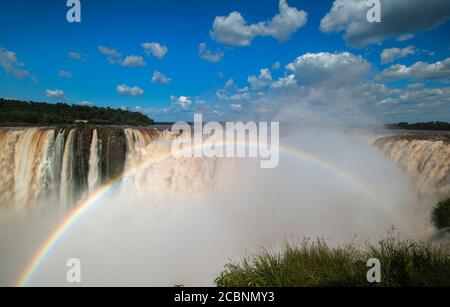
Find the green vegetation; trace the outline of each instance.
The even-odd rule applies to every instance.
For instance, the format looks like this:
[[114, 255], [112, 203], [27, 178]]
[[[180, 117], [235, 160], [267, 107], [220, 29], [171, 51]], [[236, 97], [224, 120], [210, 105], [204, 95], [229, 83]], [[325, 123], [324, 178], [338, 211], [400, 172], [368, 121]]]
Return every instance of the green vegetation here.
[[437, 229], [440, 230], [450, 227], [450, 198], [446, 200], [439, 202], [433, 210], [432, 213], [432, 222]]
[[[287, 243], [282, 251], [277, 253], [264, 250], [254, 256], [245, 259], [240, 263], [228, 263], [215, 282], [218, 287], [267, 287], [271, 286], [282, 287], [332, 287], [336, 286], [355, 287], [361, 287], [376, 286], [380, 287], [419, 286], [450, 286], [450, 249], [448, 245], [434, 247], [421, 243], [408, 240], [401, 240], [390, 237], [374, 245], [367, 243], [361, 250], [353, 245], [333, 248], [321, 239], [314, 242], [306, 240], [297, 248]], [[381, 263], [381, 284], [371, 284], [367, 282], [367, 261], [372, 258], [378, 258]]]
[[80, 123], [86, 123], [94, 125], [119, 125], [144, 126], [154, 124], [152, 120], [142, 113], [108, 108], [93, 107], [77, 105], [71, 105], [60, 103], [55, 104], [28, 102], [13, 100], [0, 99], [0, 126], [39, 126], [62, 125], [70, 125]]
[[443, 131], [450, 131], [450, 123], [445, 122], [433, 121], [434, 122], [414, 123], [412, 124], [405, 122], [394, 124], [390, 124], [386, 125], [386, 128], [391, 129], [413, 130], [422, 130]]

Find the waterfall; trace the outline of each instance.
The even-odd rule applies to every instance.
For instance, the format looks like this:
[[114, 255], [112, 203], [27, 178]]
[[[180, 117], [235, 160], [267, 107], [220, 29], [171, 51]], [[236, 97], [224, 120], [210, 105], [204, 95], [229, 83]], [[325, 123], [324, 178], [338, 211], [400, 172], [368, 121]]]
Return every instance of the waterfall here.
[[[24, 207], [32, 205], [49, 205], [68, 208], [84, 197], [93, 192], [103, 181], [120, 176], [124, 169], [127, 146], [124, 130], [120, 128], [109, 127], [94, 129], [70, 129], [66, 130], [58, 128], [0, 128], [0, 208], [9, 207]], [[107, 144], [107, 152], [103, 152], [102, 143]]]
[[376, 140], [375, 145], [382, 149], [387, 156], [409, 176], [416, 180], [419, 184], [421, 192], [426, 192], [431, 189], [432, 193], [436, 192], [444, 196], [450, 196], [450, 143], [443, 139], [434, 139], [409, 136], [403, 137], [387, 137]]
[[[0, 128], [0, 208], [16, 206], [22, 207], [47, 203], [67, 208], [96, 190], [102, 183], [119, 176], [124, 172], [128, 174], [125, 180], [138, 194], [146, 195], [175, 194], [182, 192], [193, 193], [207, 189], [215, 181], [212, 176], [217, 176], [218, 159], [175, 158], [171, 156], [171, 145], [175, 137], [170, 132], [143, 128], [139, 129], [107, 127], [92, 129], [26, 128], [19, 129]], [[450, 143], [446, 137], [428, 137], [397, 136], [378, 139], [375, 143], [384, 153], [410, 177], [419, 183], [419, 192], [435, 193], [444, 197], [450, 196]]]
[[208, 159], [182, 158], [176, 158], [171, 155], [171, 148], [174, 137], [172, 134], [166, 131], [162, 132], [132, 129], [126, 129], [125, 134], [127, 142], [127, 154], [125, 168], [125, 173], [129, 174], [125, 181], [132, 186], [134, 192], [139, 196], [151, 195], [155, 197], [166, 197], [168, 193], [175, 195], [185, 193], [194, 194], [208, 189], [213, 183], [218, 160], [214, 158]]
[[64, 143], [65, 137], [64, 139], [65, 132], [64, 130], [60, 130], [58, 134], [55, 141], [55, 148], [54, 157], [53, 170], [54, 186], [54, 190], [59, 192], [61, 179], [62, 163], [63, 156], [64, 150]]
[[60, 203], [64, 206], [70, 203], [73, 199], [74, 188], [73, 183], [73, 172], [74, 168], [73, 163], [74, 142], [75, 134], [75, 129], [71, 129], [69, 133], [67, 139], [64, 150], [63, 158], [62, 163], [61, 180], [60, 197]]
[[17, 139], [21, 132], [19, 131], [12, 131], [1, 129], [0, 132], [0, 208], [6, 206], [10, 206], [14, 205], [14, 186], [15, 182], [14, 169], [14, 157], [15, 147]]
[[92, 140], [90, 148], [89, 162], [88, 181], [89, 192], [91, 192], [99, 185], [101, 181], [100, 174], [99, 145], [98, 134], [96, 129], [94, 129], [93, 132]]

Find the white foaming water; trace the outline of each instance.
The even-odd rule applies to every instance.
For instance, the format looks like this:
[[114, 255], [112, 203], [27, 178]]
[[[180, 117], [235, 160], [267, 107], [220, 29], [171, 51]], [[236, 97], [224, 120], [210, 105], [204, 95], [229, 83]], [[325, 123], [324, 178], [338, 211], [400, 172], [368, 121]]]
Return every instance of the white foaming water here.
[[300, 240], [305, 236], [327, 238], [332, 244], [379, 239], [394, 225], [405, 236], [419, 237], [428, 228], [424, 216], [416, 213], [418, 203], [415, 197], [414, 189], [380, 152], [375, 148], [338, 133], [309, 134], [305, 132], [299, 136], [285, 139], [284, 142], [310, 153], [315, 159], [307, 158], [288, 152], [281, 153], [280, 167], [273, 170], [259, 169], [259, 160], [243, 159], [200, 159], [171, 158], [169, 153], [171, 137], [166, 134], [155, 139], [144, 131], [127, 130], [128, 151], [126, 172], [130, 173], [119, 189], [101, 200], [70, 229], [34, 277], [32, 285], [67, 285], [63, 279], [66, 259], [79, 258], [87, 275], [82, 281], [84, 285], [133, 285], [172, 286], [178, 284], [191, 286], [212, 285], [214, 279], [229, 259], [237, 260], [260, 247], [277, 247], [286, 239]]
[[92, 140], [90, 150], [89, 161], [88, 184], [89, 192], [91, 193], [97, 188], [100, 183], [100, 171], [99, 148], [99, 143], [97, 131], [98, 130], [94, 129], [93, 132]]
[[450, 144], [443, 141], [412, 139], [405, 139], [388, 138], [382, 139], [375, 143], [385, 152], [389, 159], [405, 171], [407, 175], [416, 180], [420, 189], [421, 193], [430, 193], [439, 194], [445, 197], [450, 197]]
[[73, 196], [73, 163], [74, 163], [73, 159], [74, 145], [75, 129], [71, 129], [69, 133], [65, 146], [62, 163], [61, 179], [60, 196], [60, 205], [65, 206], [72, 202]]
[[[278, 247], [286, 239], [301, 239], [305, 236], [327, 238], [333, 244], [350, 242], [357, 236], [356, 241], [377, 240], [394, 225], [402, 235], [421, 238], [429, 231], [428, 215], [416, 197], [416, 190], [398, 169], [376, 148], [338, 131], [309, 132], [303, 131], [284, 138], [281, 142], [308, 153], [310, 157], [289, 152], [281, 152], [279, 168], [271, 170], [259, 169], [259, 160], [239, 159], [174, 158], [170, 155], [172, 136], [166, 132], [155, 133], [143, 130], [126, 129], [124, 133], [127, 146], [125, 169], [126, 176], [120, 187], [103, 197], [75, 223], [52, 250], [33, 277], [31, 285], [68, 285], [65, 279], [67, 258], [79, 258], [82, 265], [82, 285], [144, 285], [169, 286], [184, 284], [189, 286], [212, 285], [214, 279], [229, 259], [237, 260], [260, 247]], [[31, 226], [25, 219], [13, 224], [11, 218], [0, 221], [0, 227], [8, 227], [8, 231], [0, 229], [0, 243], [4, 252], [0, 252], [2, 263], [0, 284], [11, 284], [24, 266], [14, 255], [31, 255], [36, 247], [30, 250], [29, 241], [40, 242], [45, 239], [35, 234], [43, 232], [42, 227], [49, 224], [47, 217], [36, 216]], [[70, 130], [62, 159], [61, 193], [68, 183], [72, 169], [69, 163], [75, 136]], [[45, 148], [45, 142], [38, 146], [28, 141], [27, 130], [20, 135], [22, 148]], [[7, 235], [12, 224], [20, 230], [10, 242]], [[95, 144], [90, 144], [89, 161], [95, 161]], [[58, 156], [47, 151], [43, 156]], [[13, 137], [8, 135], [10, 144], [14, 144]], [[55, 147], [58, 142], [61, 133], [56, 136]], [[46, 152], [41, 149], [34, 152]]]

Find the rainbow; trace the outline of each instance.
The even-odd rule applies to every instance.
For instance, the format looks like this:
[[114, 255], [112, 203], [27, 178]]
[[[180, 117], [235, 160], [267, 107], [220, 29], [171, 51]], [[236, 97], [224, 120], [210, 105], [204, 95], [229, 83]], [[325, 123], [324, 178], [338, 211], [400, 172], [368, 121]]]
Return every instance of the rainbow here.
[[[64, 236], [70, 229], [75, 224], [92, 209], [96, 207], [104, 197], [113, 191], [120, 185], [123, 180], [130, 176], [143, 167], [146, 167], [161, 161], [172, 157], [171, 153], [145, 161], [124, 173], [120, 176], [111, 180], [96, 190], [78, 204], [69, 213], [64, 219], [51, 233], [36, 251], [30, 261], [26, 266], [16, 284], [17, 287], [25, 287], [29, 285], [33, 277], [54, 247], [64, 238]], [[390, 206], [385, 200], [375, 193], [360, 180], [339, 167], [327, 161], [321, 159], [310, 154], [287, 145], [280, 145], [280, 152], [296, 157], [312, 164], [332, 173], [339, 178], [347, 182], [358, 189], [369, 197], [377, 202], [383, 208], [393, 212], [395, 208]], [[237, 146], [251, 146], [256, 144], [237, 144]]]

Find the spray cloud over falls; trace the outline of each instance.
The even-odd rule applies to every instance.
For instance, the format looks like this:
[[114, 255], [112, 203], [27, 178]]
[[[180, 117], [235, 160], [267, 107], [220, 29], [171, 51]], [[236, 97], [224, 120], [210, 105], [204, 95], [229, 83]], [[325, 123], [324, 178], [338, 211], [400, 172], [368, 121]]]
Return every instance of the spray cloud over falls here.
[[345, 131], [330, 131], [325, 129], [284, 131], [279, 168], [272, 170], [259, 169], [259, 161], [250, 159], [173, 158], [170, 153], [173, 137], [170, 133], [147, 129], [119, 129], [109, 132], [100, 128], [88, 131], [47, 129], [1, 130], [1, 143], [5, 145], [0, 155], [0, 163], [11, 170], [2, 177], [2, 207], [8, 207], [1, 215], [2, 275], [1, 284], [13, 284], [30, 257], [68, 208], [86, 197], [89, 191], [115, 177], [125, 174], [122, 183], [99, 200], [69, 228], [41, 262], [29, 281], [31, 285], [65, 285], [66, 260], [74, 257], [81, 260], [84, 285], [211, 285], [217, 273], [229, 258], [237, 260], [245, 254], [263, 246], [277, 247], [286, 239], [298, 240], [305, 236], [324, 236], [334, 244], [356, 240], [379, 239], [393, 225], [404, 235], [419, 238], [430, 229], [427, 219], [428, 210], [418, 200], [415, 188], [397, 168], [374, 146], [366, 144]]

